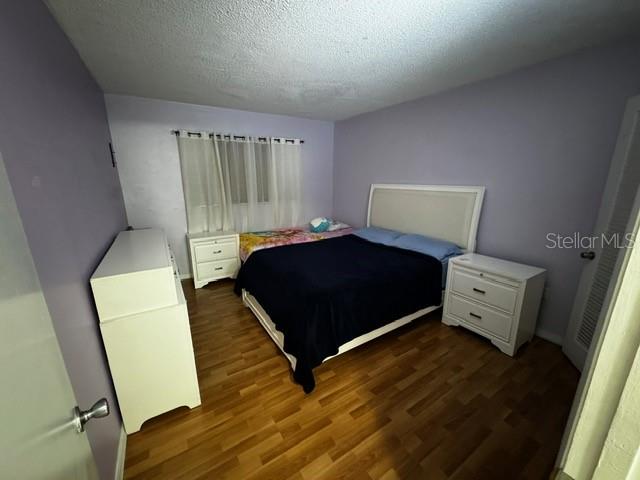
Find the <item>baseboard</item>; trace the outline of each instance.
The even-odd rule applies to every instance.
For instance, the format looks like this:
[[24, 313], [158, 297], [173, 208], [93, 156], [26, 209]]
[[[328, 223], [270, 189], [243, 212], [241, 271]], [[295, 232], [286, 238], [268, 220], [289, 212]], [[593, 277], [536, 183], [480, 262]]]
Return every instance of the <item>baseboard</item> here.
[[535, 335], [557, 345], [562, 345], [563, 341], [563, 336], [545, 330], [539, 329], [535, 331]]
[[180, 274], [180, 279], [183, 280], [189, 279], [193, 278], [192, 274], [188, 273], [186, 274]]
[[116, 462], [115, 476], [115, 480], [122, 480], [124, 476], [125, 459], [126, 453], [127, 435], [124, 429], [124, 426], [121, 426], [121, 429], [118, 447]]

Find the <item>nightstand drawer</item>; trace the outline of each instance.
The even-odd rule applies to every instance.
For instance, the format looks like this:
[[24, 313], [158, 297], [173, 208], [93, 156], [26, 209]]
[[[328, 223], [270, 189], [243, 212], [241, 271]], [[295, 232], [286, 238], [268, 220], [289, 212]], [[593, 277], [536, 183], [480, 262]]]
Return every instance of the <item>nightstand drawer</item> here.
[[202, 263], [198, 263], [196, 267], [197, 271], [198, 279], [207, 279], [217, 277], [235, 276], [238, 265], [238, 262], [236, 258], [231, 259]]
[[505, 341], [509, 341], [512, 321], [512, 317], [498, 312], [483, 306], [474, 302], [469, 301], [457, 295], [451, 295], [449, 298], [448, 313], [454, 315], [459, 318], [462, 322], [473, 326]]
[[465, 270], [454, 268], [452, 272], [451, 287], [453, 292], [463, 295], [495, 307], [510, 313], [514, 312], [518, 293], [517, 289], [507, 285], [501, 284], [483, 277], [483, 274]]
[[221, 241], [218, 243], [213, 242], [205, 244], [202, 244], [195, 246], [195, 259], [196, 263], [208, 262], [226, 259], [236, 259], [238, 254], [237, 250], [237, 246], [233, 238], [226, 241]]

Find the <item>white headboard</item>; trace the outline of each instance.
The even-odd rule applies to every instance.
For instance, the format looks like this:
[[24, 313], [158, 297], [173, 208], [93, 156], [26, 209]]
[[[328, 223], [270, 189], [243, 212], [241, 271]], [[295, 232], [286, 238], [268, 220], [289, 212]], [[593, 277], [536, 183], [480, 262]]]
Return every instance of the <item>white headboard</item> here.
[[485, 190], [483, 186], [406, 185], [395, 184], [371, 184], [367, 217], [367, 225], [395, 230], [405, 233], [413, 233], [453, 242], [466, 252], [475, 251], [477, 229]]

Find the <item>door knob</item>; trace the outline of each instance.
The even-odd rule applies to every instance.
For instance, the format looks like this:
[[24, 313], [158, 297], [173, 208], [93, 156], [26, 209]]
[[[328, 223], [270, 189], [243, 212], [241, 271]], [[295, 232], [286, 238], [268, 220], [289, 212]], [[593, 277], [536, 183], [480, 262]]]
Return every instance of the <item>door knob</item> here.
[[580, 257], [584, 259], [593, 260], [595, 257], [596, 256], [594, 251], [584, 251], [580, 253]]
[[85, 431], [85, 424], [93, 418], [99, 418], [106, 417], [110, 413], [108, 401], [104, 398], [98, 400], [89, 410], [81, 411], [77, 405], [74, 409], [73, 423], [78, 433]]

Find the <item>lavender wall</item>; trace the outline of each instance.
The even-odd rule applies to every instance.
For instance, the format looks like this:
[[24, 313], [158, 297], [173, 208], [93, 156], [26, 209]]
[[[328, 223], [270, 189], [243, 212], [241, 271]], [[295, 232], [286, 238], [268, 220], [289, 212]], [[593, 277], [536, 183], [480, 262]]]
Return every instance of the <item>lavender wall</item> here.
[[303, 196], [302, 215], [304, 223], [315, 217], [332, 215], [333, 149], [333, 123], [279, 115], [275, 115], [118, 95], [105, 95], [111, 130], [113, 136], [129, 222], [136, 227], [154, 226], [165, 229], [176, 256], [179, 270], [186, 275], [190, 270], [186, 238], [187, 229], [179, 160], [176, 137], [169, 133], [177, 128], [199, 131], [214, 131], [253, 135], [281, 136], [303, 138], [301, 179]]
[[334, 215], [344, 221], [363, 225], [369, 185], [378, 182], [477, 185], [485, 185], [487, 190], [479, 231], [478, 252], [548, 268], [548, 288], [538, 326], [541, 335], [559, 342], [564, 333], [583, 264], [576, 251], [545, 249], [547, 232], [592, 232], [626, 99], [640, 92], [640, 42], [628, 42], [589, 50], [433, 96], [402, 104], [336, 123], [334, 135]]
[[[0, 146], [68, 372], [79, 404], [85, 408], [104, 395], [112, 406], [116, 405], [89, 287], [88, 279], [117, 232], [126, 226], [125, 212], [117, 172], [112, 168], [108, 148], [110, 137], [102, 93], [84, 66], [79, 57], [42, 2], [38, 0], [0, 1], [0, 56], [2, 63], [0, 78]], [[113, 478], [121, 421], [115, 408], [113, 415], [88, 425], [88, 435], [102, 478]]]

